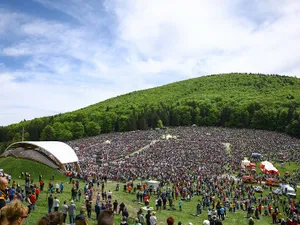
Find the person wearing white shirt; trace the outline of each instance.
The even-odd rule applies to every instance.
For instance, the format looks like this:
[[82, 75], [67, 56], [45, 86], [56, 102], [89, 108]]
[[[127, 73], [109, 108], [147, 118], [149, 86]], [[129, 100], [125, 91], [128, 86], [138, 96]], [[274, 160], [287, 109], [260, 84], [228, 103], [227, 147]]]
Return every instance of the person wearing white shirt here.
[[112, 192], [109, 190], [107, 193], [108, 200], [111, 201], [112, 199]]
[[56, 196], [55, 195], [53, 202], [54, 211], [57, 212], [58, 212], [59, 204], [60, 203], [59, 198], [58, 200]]
[[62, 208], [63, 219], [63, 223], [66, 223], [66, 221], [68, 210], [68, 204], [67, 206], [66, 201], [64, 201]]
[[56, 183], [56, 193], [60, 193], [59, 190], [60, 187], [58, 183]]
[[156, 212], [152, 212], [152, 216], [150, 218], [150, 225], [156, 225], [157, 221], [156, 214]]

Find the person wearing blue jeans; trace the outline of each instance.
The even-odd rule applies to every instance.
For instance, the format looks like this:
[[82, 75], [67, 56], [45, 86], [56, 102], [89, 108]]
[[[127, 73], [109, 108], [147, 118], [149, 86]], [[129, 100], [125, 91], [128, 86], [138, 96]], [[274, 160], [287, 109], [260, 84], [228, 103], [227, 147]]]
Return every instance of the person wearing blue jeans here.
[[68, 208], [69, 216], [70, 223], [71, 225], [75, 225], [76, 208], [76, 206], [74, 203], [74, 200], [71, 200], [71, 203]]

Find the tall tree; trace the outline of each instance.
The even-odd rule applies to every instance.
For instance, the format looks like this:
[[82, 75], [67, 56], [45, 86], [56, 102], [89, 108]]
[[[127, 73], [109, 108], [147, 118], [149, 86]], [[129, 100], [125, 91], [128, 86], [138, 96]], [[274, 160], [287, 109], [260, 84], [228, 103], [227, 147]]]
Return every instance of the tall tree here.
[[86, 128], [86, 134], [89, 136], [95, 136], [100, 134], [101, 130], [100, 125], [95, 122], [91, 121], [87, 123]]
[[55, 136], [56, 136], [54, 128], [50, 125], [47, 125], [43, 130], [41, 134], [41, 136], [40, 140], [43, 141], [51, 141], [55, 140]]

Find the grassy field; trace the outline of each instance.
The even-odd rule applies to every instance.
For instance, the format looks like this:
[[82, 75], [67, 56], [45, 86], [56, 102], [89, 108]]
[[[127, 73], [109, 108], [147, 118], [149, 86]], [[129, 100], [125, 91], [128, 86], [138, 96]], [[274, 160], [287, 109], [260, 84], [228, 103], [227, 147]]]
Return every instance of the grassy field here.
[[[8, 173], [12, 175], [12, 180], [18, 181], [16, 182], [23, 186], [25, 181], [19, 178], [21, 172], [30, 172], [34, 182], [38, 184], [38, 178], [39, 174], [43, 174], [43, 179], [46, 187], [53, 173], [55, 177], [54, 185], [56, 183], [64, 182], [65, 186], [64, 193], [60, 194], [53, 194], [58, 197], [61, 203], [65, 200], [70, 204], [71, 194], [71, 184], [68, 184], [68, 178], [61, 174], [44, 165], [27, 160], [12, 158], [0, 158], [0, 168], [2, 168]], [[183, 209], [181, 212], [178, 210], [162, 210], [157, 213], [158, 224], [166, 224], [167, 217], [172, 216], [175, 220], [176, 225], [180, 221], [184, 224], [191, 222], [194, 224], [202, 224], [202, 221], [207, 218], [207, 212], [206, 210], [198, 217], [193, 216], [192, 214], [196, 213], [196, 208], [197, 202], [200, 198], [196, 196], [189, 202], [183, 202]], [[109, 182], [106, 183], [105, 190], [113, 190], [113, 200], [117, 199], [119, 203], [124, 202], [129, 211], [130, 221], [129, 219], [129, 224], [134, 224], [133, 220], [136, 216], [137, 211], [144, 206], [133, 201], [136, 199], [136, 195], [123, 192], [123, 184], [120, 184], [120, 191], [115, 191], [116, 182]], [[25, 225], [30, 225], [37, 224], [38, 219], [45, 215], [47, 212], [47, 194], [45, 191], [40, 194], [36, 210], [31, 213], [30, 217], [26, 220]], [[234, 213], [227, 212], [228, 217], [222, 223], [226, 225], [244, 225], [248, 224], [248, 219], [244, 218], [247, 212], [238, 211]], [[254, 223], [263, 225], [271, 224], [271, 217], [267, 217], [261, 216], [260, 220]], [[296, 165], [293, 162], [292, 164], [280, 169], [283, 174], [285, 170], [289, 170], [291, 172]], [[150, 201], [150, 207], [155, 207], [155, 196], [152, 194]], [[121, 219], [121, 215], [115, 215], [115, 225], [120, 224]], [[83, 202], [76, 202], [77, 209], [79, 209], [84, 205]], [[90, 219], [88, 224], [96, 224], [96, 220]], [[80, 181], [80, 188], [83, 189], [84, 181]], [[174, 201], [175, 208], [178, 208], [178, 201]], [[96, 186], [94, 194], [98, 193], [97, 187]], [[95, 218], [95, 213], [93, 212], [91, 217]], [[135, 180], [135, 185], [139, 182]], [[299, 196], [297, 196], [297, 200], [299, 201]]]

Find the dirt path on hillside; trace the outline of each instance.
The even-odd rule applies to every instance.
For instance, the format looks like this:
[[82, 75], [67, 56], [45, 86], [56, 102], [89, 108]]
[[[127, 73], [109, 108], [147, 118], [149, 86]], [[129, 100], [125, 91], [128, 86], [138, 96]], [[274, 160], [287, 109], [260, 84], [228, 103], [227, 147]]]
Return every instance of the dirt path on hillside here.
[[131, 156], [135, 154], [145, 150], [149, 148], [150, 146], [155, 144], [155, 143], [159, 141], [160, 140], [155, 140], [151, 141], [151, 143], [143, 147], [136, 151], [131, 153], [131, 154], [128, 155]]
[[229, 143], [221, 143], [225, 146], [225, 150], [227, 155], [231, 155], [231, 144]]

